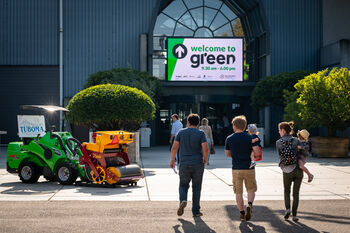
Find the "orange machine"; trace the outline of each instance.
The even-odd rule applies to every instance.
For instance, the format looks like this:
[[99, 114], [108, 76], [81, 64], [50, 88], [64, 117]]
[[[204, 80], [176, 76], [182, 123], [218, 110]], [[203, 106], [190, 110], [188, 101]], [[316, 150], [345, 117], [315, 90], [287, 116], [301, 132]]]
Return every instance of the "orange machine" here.
[[88, 180], [95, 183], [100, 184], [105, 182], [109, 184], [127, 184], [136, 185], [138, 180], [144, 177], [141, 168], [135, 164], [131, 165], [127, 154], [128, 144], [133, 143], [134, 134], [126, 131], [99, 131], [93, 133], [93, 143], [83, 143], [81, 148], [83, 155], [80, 159], [80, 166], [85, 169]]

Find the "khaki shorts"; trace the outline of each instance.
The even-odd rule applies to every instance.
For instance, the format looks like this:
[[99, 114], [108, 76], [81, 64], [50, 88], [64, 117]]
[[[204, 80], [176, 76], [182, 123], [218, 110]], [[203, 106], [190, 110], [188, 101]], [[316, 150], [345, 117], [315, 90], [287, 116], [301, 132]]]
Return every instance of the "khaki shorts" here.
[[247, 170], [232, 170], [232, 174], [233, 180], [232, 179], [233, 185], [233, 189], [235, 194], [242, 194], [243, 192], [243, 181], [244, 181], [247, 192], [256, 192], [257, 190], [257, 186], [255, 176], [255, 169], [251, 169]]

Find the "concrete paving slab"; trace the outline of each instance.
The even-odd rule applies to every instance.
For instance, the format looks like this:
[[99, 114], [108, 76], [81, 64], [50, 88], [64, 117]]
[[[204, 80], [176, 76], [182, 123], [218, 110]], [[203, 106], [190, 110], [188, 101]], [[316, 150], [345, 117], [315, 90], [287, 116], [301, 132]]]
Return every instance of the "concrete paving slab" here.
[[[141, 157], [146, 178], [139, 181], [137, 187], [98, 188], [92, 187], [70, 186], [63, 186], [56, 183], [47, 182], [44, 178], [40, 178], [38, 183], [34, 184], [25, 184], [21, 183], [17, 175], [10, 174], [5, 170], [6, 154], [6, 150], [2, 149], [0, 156], [0, 200], [23, 200], [27, 201], [34, 200], [93, 200], [126, 201], [130, 200], [173, 201], [178, 201], [178, 189], [179, 177], [169, 167], [170, 152], [167, 146], [141, 149]], [[301, 187], [300, 196], [300, 200], [313, 200], [350, 199], [350, 159], [328, 159], [310, 158], [310, 162], [306, 165], [315, 176], [313, 183], [307, 183], [307, 175], [304, 176], [303, 183]], [[232, 179], [231, 160], [225, 157], [223, 147], [216, 147], [216, 154], [211, 156], [210, 165], [206, 167], [203, 178], [202, 193], [202, 201], [226, 200], [230, 201], [234, 200], [234, 196], [232, 188]], [[258, 189], [256, 195], [256, 200], [283, 200], [283, 183], [281, 170], [278, 166], [278, 159], [274, 148], [264, 148], [264, 154], [263, 161], [257, 163], [256, 174]], [[191, 190], [189, 190], [189, 200], [191, 200]]]
[[109, 201], [55, 201], [33, 202], [2, 202], [0, 210], [0, 226], [1, 232], [17, 232], [26, 233], [39, 232], [48, 233], [57, 232], [61, 233], [73, 232], [77, 233], [84, 232], [124, 232], [137, 233], [142, 232], [146, 233], [163, 232], [188, 233], [243, 232], [267, 232], [275, 233], [279, 232], [298, 233], [312, 233], [325, 232], [340, 233], [349, 232], [350, 220], [350, 202], [346, 200], [312, 201], [300, 201], [298, 215], [300, 219], [298, 223], [283, 220], [283, 201], [272, 201], [255, 201], [252, 221], [240, 221], [238, 211], [233, 201], [201, 201], [201, 210], [204, 215], [199, 218], [193, 218], [191, 213], [190, 202], [183, 215], [179, 217], [176, 213], [178, 202], [136, 201], [127, 202]]

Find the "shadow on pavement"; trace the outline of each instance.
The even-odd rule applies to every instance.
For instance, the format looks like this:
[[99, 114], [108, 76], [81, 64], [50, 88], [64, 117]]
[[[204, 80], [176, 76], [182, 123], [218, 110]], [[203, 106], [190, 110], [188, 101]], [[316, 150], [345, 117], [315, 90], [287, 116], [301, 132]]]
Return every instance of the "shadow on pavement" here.
[[[239, 226], [240, 232], [258, 232], [265, 233], [266, 231], [264, 227], [257, 224], [257, 222], [267, 222], [278, 232], [298, 232], [313, 233], [320, 232], [299, 222], [296, 223], [292, 221], [284, 221], [281, 211], [274, 211], [267, 207], [263, 206], [253, 206], [253, 218], [249, 221], [242, 221]], [[227, 214], [232, 221], [239, 221], [239, 213], [238, 209], [234, 206], [230, 205], [226, 205], [225, 208]], [[234, 227], [233, 222], [231, 222], [233, 229]]]
[[96, 186], [83, 186], [67, 185], [65, 186], [61, 185], [57, 182], [39, 182], [32, 184], [27, 184], [20, 182], [14, 182], [4, 183], [0, 184], [0, 187], [9, 187], [9, 189], [4, 190], [0, 192], [1, 194], [14, 195], [33, 195], [48, 194], [52, 194], [62, 189], [75, 189], [76, 192], [94, 195], [110, 195], [131, 193], [133, 189], [139, 189], [144, 187], [139, 186], [117, 185], [114, 187], [106, 187], [102, 185], [100, 186], [94, 185]]
[[304, 219], [307, 219], [315, 221], [326, 222], [350, 225], [350, 217], [348, 216], [338, 216], [332, 215], [322, 214], [307, 212], [300, 212], [298, 213], [302, 214]]
[[[183, 232], [186, 233], [197, 233], [195, 232], [202, 233], [204, 232], [209, 233], [213, 233], [217, 232], [213, 230], [203, 221], [203, 219], [199, 217], [196, 217], [194, 218], [195, 224], [189, 221], [187, 221], [181, 218], [177, 219], [181, 222], [182, 225], [176, 224], [178, 225], [173, 226], [174, 232], [177, 233]], [[181, 227], [183, 231], [179, 231]]]
[[20, 182], [11, 182], [9, 183], [4, 183], [0, 184], [0, 187], [9, 187], [9, 189], [4, 190], [0, 192], [1, 194], [20, 195], [31, 195], [46, 194], [50, 194], [54, 193], [62, 187], [56, 183], [48, 182], [44, 182], [31, 184], [27, 184]]
[[257, 225], [250, 222], [242, 221], [239, 226], [240, 232], [251, 232], [262, 233], [266, 233], [265, 228], [262, 226]]

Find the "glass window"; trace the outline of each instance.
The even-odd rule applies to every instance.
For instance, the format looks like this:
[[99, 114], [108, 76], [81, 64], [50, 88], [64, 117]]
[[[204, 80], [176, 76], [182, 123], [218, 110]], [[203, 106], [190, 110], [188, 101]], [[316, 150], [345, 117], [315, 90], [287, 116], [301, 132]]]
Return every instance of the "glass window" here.
[[212, 31], [208, 28], [201, 28], [197, 29], [197, 30], [194, 35], [196, 37], [213, 37], [213, 35]]
[[229, 20], [233, 20], [233, 19], [237, 18], [237, 17], [231, 9], [230, 9], [224, 4], [220, 10]]
[[197, 7], [202, 6], [203, 6], [203, 0], [184, 0], [185, 3], [189, 10], [190, 9]]
[[192, 15], [196, 21], [196, 22], [198, 26], [198, 27], [202, 27], [203, 25], [203, 7], [199, 7], [201, 8], [198, 8], [191, 10], [190, 11]]
[[227, 23], [228, 23], [228, 20], [224, 17], [222, 13], [219, 12], [216, 16], [210, 27], [210, 29], [214, 30], [213, 31]]
[[179, 21], [180, 22], [185, 25], [194, 30], [198, 27], [197, 26], [192, 17], [189, 13], [188, 11], [187, 13], [180, 18]]
[[157, 18], [153, 34], [156, 35], [172, 35], [176, 23], [174, 20], [163, 14], [160, 14]]
[[235, 19], [237, 20], [232, 21], [232, 25], [234, 36], [239, 37], [244, 37], [244, 34], [243, 29], [241, 23], [239, 19]]
[[205, 7], [206, 6], [212, 7], [218, 9], [219, 9], [222, 4], [222, 1], [214, 0], [204, 0]]
[[164, 36], [154, 36], [153, 39], [153, 49], [156, 50], [164, 50], [165, 52], [166, 36], [167, 35], [162, 35]]
[[[166, 42], [166, 37], [171, 36], [194, 37], [244, 37], [241, 23], [239, 19], [231, 9], [221, 0], [174, 0], [161, 12], [157, 18], [153, 33], [153, 51], [152, 55], [153, 63], [153, 75], [163, 80], [165, 79], [166, 59], [167, 52], [165, 48]], [[244, 51], [246, 47], [244, 42]]]
[[157, 77], [161, 80], [165, 80], [166, 61], [166, 59], [153, 59], [153, 76]]
[[204, 26], [209, 27], [209, 26], [212, 22], [217, 12], [217, 10], [214, 10], [210, 8], [205, 7], [204, 10], [204, 16], [205, 14], [204, 22]]
[[232, 37], [233, 35], [231, 25], [232, 24], [228, 23], [227, 24], [220, 28], [215, 31], [214, 32], [214, 36], [217, 37]]
[[177, 23], [175, 31], [174, 36], [193, 36], [194, 32], [195, 31], [191, 30], [184, 26], [178, 23]]
[[178, 19], [183, 15], [186, 11], [187, 10], [185, 6], [181, 0], [175, 0], [168, 6], [163, 10], [164, 13], [168, 15], [177, 20]]

